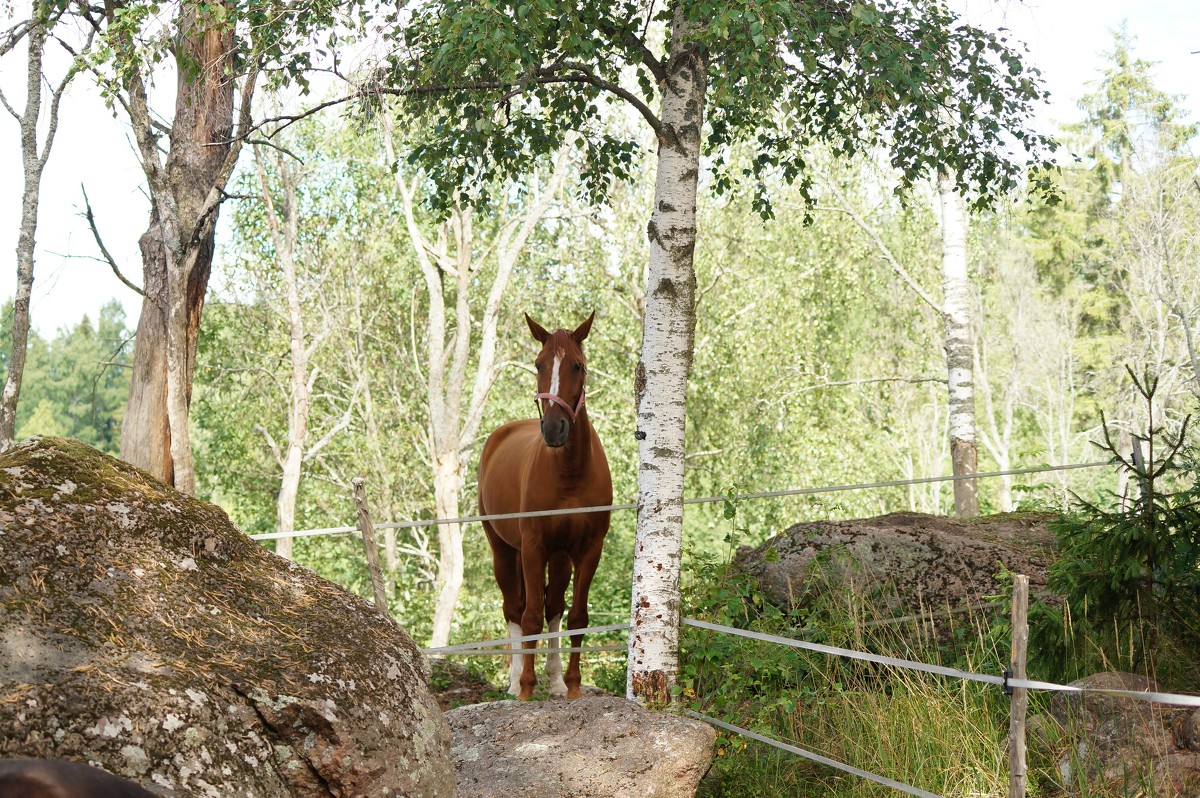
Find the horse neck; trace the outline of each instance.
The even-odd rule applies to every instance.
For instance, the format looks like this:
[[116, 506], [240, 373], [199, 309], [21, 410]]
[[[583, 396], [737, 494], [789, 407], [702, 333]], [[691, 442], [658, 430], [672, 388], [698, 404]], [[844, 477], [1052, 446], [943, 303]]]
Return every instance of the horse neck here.
[[587, 414], [586, 404], [580, 410], [571, 426], [567, 444], [561, 449], [565, 462], [566, 468], [572, 471], [582, 471], [591, 462], [593, 455], [593, 442], [594, 438], [593, 429]]

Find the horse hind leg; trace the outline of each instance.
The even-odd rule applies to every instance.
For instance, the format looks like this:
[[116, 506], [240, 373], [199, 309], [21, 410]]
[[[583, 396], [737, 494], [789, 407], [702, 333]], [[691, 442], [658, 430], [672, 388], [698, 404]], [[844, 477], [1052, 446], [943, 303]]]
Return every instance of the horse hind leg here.
[[[548, 581], [546, 591], [546, 614], [549, 633], [561, 631], [562, 618], [565, 607], [565, 594], [571, 578], [572, 565], [568, 554], [560, 551], [550, 556], [548, 564]], [[546, 659], [546, 673], [549, 684], [548, 691], [551, 698], [561, 698], [569, 693], [563, 678], [563, 671], [560, 653], [549, 653]], [[549, 648], [564, 647], [565, 638], [556, 638], [549, 641]]]

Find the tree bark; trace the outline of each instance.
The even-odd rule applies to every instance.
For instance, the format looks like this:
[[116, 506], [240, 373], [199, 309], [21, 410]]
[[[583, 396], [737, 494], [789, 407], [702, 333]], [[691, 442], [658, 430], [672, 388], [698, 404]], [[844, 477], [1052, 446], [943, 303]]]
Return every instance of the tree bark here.
[[[284, 298], [284, 314], [288, 322], [290, 367], [287, 439], [283, 452], [275, 452], [281, 471], [280, 488], [277, 497], [277, 527], [280, 532], [292, 532], [295, 527], [295, 512], [309, 423], [310, 401], [310, 351], [306, 343], [307, 334], [300, 297], [296, 260], [296, 244], [298, 236], [298, 220], [297, 177], [281, 155], [276, 160], [283, 195], [282, 224], [273, 197], [270, 183], [259, 149], [255, 147], [254, 153], [268, 225], [281, 273]], [[279, 538], [276, 543], [276, 553], [287, 559], [293, 558], [293, 538]]]
[[[426, 322], [426, 386], [428, 414], [427, 450], [432, 466], [437, 518], [457, 518], [467, 468], [466, 451], [478, 433], [486, 398], [497, 376], [496, 352], [501, 304], [517, 262], [535, 228], [544, 217], [565, 178], [568, 164], [565, 152], [558, 156], [553, 174], [527, 208], [511, 219], [502, 219], [495, 243], [496, 271], [478, 321], [479, 335], [473, 371], [470, 367], [473, 318], [470, 287], [477, 280], [479, 264], [473, 258], [472, 210], [459, 208], [443, 226], [436, 246], [430, 246], [415, 219], [416, 179], [410, 185], [401, 174], [395, 178], [403, 202], [406, 225], [424, 279], [429, 306]], [[438, 526], [439, 558], [431, 647], [447, 646], [463, 580], [463, 534], [460, 524], [443, 524]], [[395, 164], [396, 156], [390, 129], [384, 129], [384, 142], [388, 158]], [[454, 330], [448, 327], [446, 299], [450, 292], [454, 297]], [[443, 283], [451, 279], [455, 283], [452, 293]], [[451, 238], [454, 242], [453, 257], [448, 249]]]
[[[948, 174], [939, 172], [938, 183], [942, 221], [943, 314], [945, 327], [945, 348], [947, 360], [949, 400], [949, 429], [953, 475], [958, 476], [977, 473], [977, 458], [973, 382], [973, 347], [970, 311], [970, 289], [967, 266], [967, 217], [965, 201]], [[956, 479], [954, 483], [955, 511], [958, 518], [974, 518], [979, 512], [976, 481], [972, 479]]]
[[21, 224], [16, 251], [17, 261], [17, 287], [14, 302], [11, 357], [0, 409], [0, 450], [11, 448], [15, 443], [16, 416], [26, 357], [30, 319], [29, 309], [34, 275], [34, 257], [42, 165], [38, 156], [37, 125], [41, 110], [42, 58], [48, 31], [43, 24], [33, 23], [28, 35], [28, 63], [25, 112], [19, 119], [24, 181], [21, 211]]
[[627, 686], [627, 696], [649, 706], [666, 706], [677, 678], [680, 600], [679, 587], [682, 540], [686, 394], [694, 341], [696, 279], [693, 266], [697, 181], [707, 79], [707, 54], [689, 41], [692, 30], [679, 3], [672, 17], [668, 70], [662, 85], [661, 124], [654, 203], [647, 231], [650, 253], [641, 357], [636, 371], [634, 387], [639, 440], [638, 507], [635, 541]]
[[[43, 107], [42, 70], [45, 45], [55, 18], [36, 18], [31, 20], [27, 39], [28, 53], [25, 110], [19, 117], [4, 99], [4, 107], [18, 119], [24, 179], [21, 209], [21, 221], [16, 251], [17, 277], [12, 326], [12, 347], [6, 379], [0, 403], [0, 452], [15, 445], [15, 427], [27, 352], [30, 323], [30, 302], [34, 277], [34, 263], [40, 194], [40, 182], [57, 132], [59, 103], [67, 87], [79, 69], [78, 62], [73, 63], [60, 83], [51, 90], [47, 132], [39, 154], [38, 129]], [[34, 15], [42, 13], [35, 2]]]
[[[121, 436], [121, 456], [129, 462], [186, 492], [194, 493], [195, 487], [187, 420], [200, 320], [211, 267], [220, 194], [231, 173], [238, 149], [232, 147], [234, 106], [232, 67], [234, 40], [232, 30], [204, 30], [195, 10], [185, 5], [176, 53], [178, 73], [175, 115], [169, 137], [169, 151], [165, 165], [160, 162], [156, 134], [146, 104], [146, 92], [140, 76], [133, 76], [129, 83], [131, 116], [152, 201], [150, 224], [141, 241], [145, 295], [138, 327], [127, 408]], [[256, 73], [250, 72], [243, 89], [243, 113], [247, 115]]]

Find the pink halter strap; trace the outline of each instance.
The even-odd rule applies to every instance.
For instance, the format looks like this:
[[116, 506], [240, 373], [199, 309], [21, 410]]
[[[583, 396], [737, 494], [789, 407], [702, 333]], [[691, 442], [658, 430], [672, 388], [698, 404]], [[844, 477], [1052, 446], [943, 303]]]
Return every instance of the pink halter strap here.
[[584, 405], [586, 390], [586, 372], [578, 400], [574, 409], [564, 400], [560, 397], [554, 394], [548, 393], [539, 393], [535, 394], [535, 402], [538, 406], [540, 415], [541, 409], [541, 404], [536, 400], [546, 399], [562, 407], [568, 414], [573, 422]]

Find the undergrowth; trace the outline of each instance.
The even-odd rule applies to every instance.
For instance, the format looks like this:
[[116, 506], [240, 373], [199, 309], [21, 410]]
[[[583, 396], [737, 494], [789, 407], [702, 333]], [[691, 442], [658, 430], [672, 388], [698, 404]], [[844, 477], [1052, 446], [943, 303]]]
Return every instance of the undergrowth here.
[[[678, 702], [683, 706], [869, 772], [945, 796], [978, 798], [1007, 795], [1009, 700], [998, 687], [861, 662], [685, 627], [682, 633]], [[842, 573], [853, 567], [838, 550], [827, 550], [817, 560], [805, 594], [792, 597], [791, 610], [774, 606], [751, 577], [714, 558], [695, 558], [684, 593], [684, 615], [720, 624], [980, 673], [1000, 674], [1010, 660], [1009, 594], [997, 596], [989, 607], [963, 614], [923, 612], [898, 623], [880, 617], [885, 601], [874, 603], [822, 579], [822, 569]], [[1200, 669], [1196, 638], [1178, 634], [1158, 616], [1153, 633], [1155, 656], [1146, 656], [1146, 616], [1119, 617], [1088, 606], [1086, 591], [1032, 604], [1029, 677], [1062, 682], [1104, 670], [1128, 670], [1160, 676], [1166, 689], [1194, 692]], [[898, 795], [894, 789], [726, 732], [718, 737], [715, 764], [700, 786], [700, 798], [773, 798], [786, 796], [868, 798]], [[1071, 785], [1059, 784], [1058, 764], [1073, 746], [1046, 723], [1041, 736], [1029, 735], [1027, 796], [1071, 795], [1086, 798], [1155, 795], [1139, 775], [1126, 785], [1089, 783], [1077, 774]], [[1085, 531], [1095, 519], [1076, 513], [1059, 523], [1059, 547], [1096, 539]], [[1179, 497], [1158, 493], [1160, 507], [1195, 507], [1196, 487], [1190, 480]], [[736, 504], [726, 506], [731, 556], [740, 533]], [[1189, 557], [1197, 529], [1189, 526], [1171, 543]], [[1051, 694], [1030, 693], [1030, 718], [1046, 712]], [[1145, 504], [1134, 503], [1132, 512], [1147, 518]], [[1078, 563], [1089, 552], [1076, 549], [1070, 562]], [[1191, 618], [1197, 617], [1195, 603], [1185, 602]], [[1129, 592], [1144, 589], [1142, 579]], [[1195, 474], [1193, 452], [1187, 462]]]

